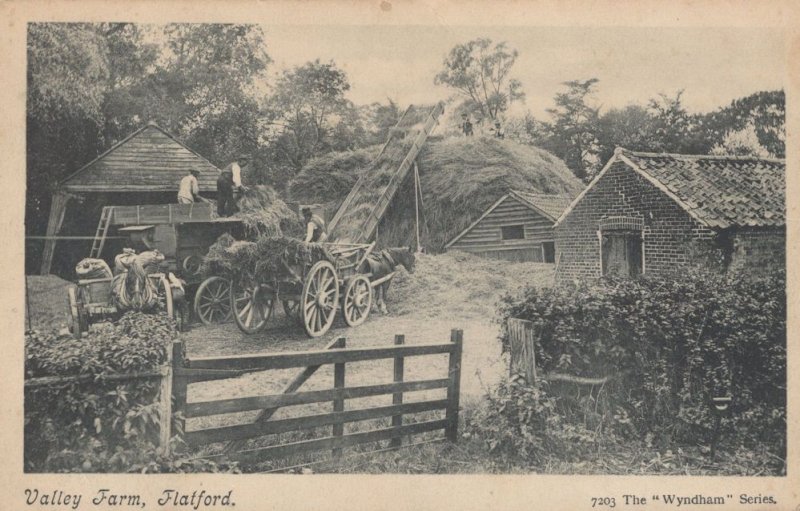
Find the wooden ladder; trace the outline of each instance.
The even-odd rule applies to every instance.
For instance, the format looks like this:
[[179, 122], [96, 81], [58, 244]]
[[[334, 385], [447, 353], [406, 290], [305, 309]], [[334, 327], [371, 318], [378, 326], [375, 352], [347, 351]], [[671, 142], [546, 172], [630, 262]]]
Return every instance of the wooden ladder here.
[[109, 226], [111, 222], [111, 218], [113, 217], [113, 206], [104, 206], [102, 211], [95, 236], [92, 243], [90, 254], [90, 258], [99, 258], [106, 239]]

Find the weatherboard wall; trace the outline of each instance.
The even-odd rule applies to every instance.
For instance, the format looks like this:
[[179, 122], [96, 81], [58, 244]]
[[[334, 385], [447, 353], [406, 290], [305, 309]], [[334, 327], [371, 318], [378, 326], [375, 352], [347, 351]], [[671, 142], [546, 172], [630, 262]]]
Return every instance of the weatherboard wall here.
[[[517, 261], [526, 261], [543, 262], [542, 243], [554, 241], [553, 227], [553, 221], [536, 212], [512, 196], [508, 196], [488, 214], [475, 225], [466, 232], [455, 242], [449, 246], [448, 250], [458, 250], [488, 257]], [[503, 239], [503, 227], [518, 226], [523, 226], [524, 239]]]
[[177, 191], [181, 179], [192, 169], [199, 170], [198, 182], [201, 192], [216, 192], [216, 181], [219, 175], [219, 170], [209, 162], [183, 145], [156, 126], [147, 126], [100, 157], [64, 181], [62, 189], [73, 192], [108, 192]]

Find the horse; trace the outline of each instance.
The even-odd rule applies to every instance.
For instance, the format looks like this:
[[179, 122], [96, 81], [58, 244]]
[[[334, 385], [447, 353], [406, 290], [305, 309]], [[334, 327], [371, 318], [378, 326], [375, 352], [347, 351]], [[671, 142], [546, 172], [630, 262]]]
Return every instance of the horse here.
[[[384, 249], [377, 253], [373, 253], [368, 256], [361, 271], [365, 273], [367, 272], [371, 274], [371, 280], [374, 281], [386, 276], [395, 271], [398, 266], [403, 266], [409, 273], [413, 273], [416, 262], [414, 252], [408, 247], [401, 248], [390, 248]], [[384, 314], [388, 313], [385, 302], [385, 298], [391, 283], [392, 278], [374, 287], [374, 292], [373, 309], [377, 308]]]

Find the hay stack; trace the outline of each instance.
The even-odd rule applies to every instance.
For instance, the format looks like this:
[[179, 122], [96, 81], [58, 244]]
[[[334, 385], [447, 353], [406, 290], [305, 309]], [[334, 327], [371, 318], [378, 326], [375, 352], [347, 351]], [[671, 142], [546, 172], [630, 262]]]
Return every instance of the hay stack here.
[[[447, 242], [477, 219], [486, 209], [510, 189], [576, 196], [584, 186], [561, 160], [544, 150], [510, 141], [487, 137], [454, 137], [441, 139], [437, 137], [429, 139], [418, 158], [423, 199], [422, 213], [427, 227], [422, 229], [422, 246], [433, 252], [441, 251]], [[384, 246], [415, 245], [413, 173], [410, 174], [398, 191], [378, 229], [378, 242]], [[327, 177], [338, 182], [330, 187], [331, 193], [316, 196], [307, 201], [338, 205], [347, 195], [346, 183], [353, 183], [367, 167], [357, 165], [352, 155], [326, 156], [327, 162], [351, 163], [349, 175], [336, 178], [337, 169], [324, 167], [322, 159], [318, 159], [313, 168], [314, 173], [329, 172]], [[294, 196], [301, 190], [293, 188], [293, 196], [299, 201], [312, 198]], [[306, 179], [306, 168], [295, 179]], [[372, 179], [379, 180], [381, 176], [377, 175]], [[401, 156], [394, 167], [400, 164]]]
[[279, 196], [275, 190], [268, 186], [262, 185], [248, 187], [246, 192], [239, 198], [238, 205], [241, 211], [235, 216], [240, 219], [253, 236], [279, 237], [284, 236], [301, 236], [303, 232], [301, 219], [298, 214], [289, 207]]

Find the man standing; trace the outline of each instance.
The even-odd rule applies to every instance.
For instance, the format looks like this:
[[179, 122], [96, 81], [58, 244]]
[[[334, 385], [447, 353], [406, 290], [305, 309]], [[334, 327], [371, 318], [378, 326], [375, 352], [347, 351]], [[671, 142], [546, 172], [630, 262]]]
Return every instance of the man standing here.
[[218, 215], [221, 217], [226, 217], [236, 212], [236, 206], [234, 201], [233, 192], [234, 187], [233, 180], [233, 175], [230, 168], [226, 167], [221, 173], [217, 180], [217, 203]]
[[199, 171], [195, 169], [191, 169], [188, 174], [181, 179], [178, 192], [177, 199], [179, 204], [191, 204], [198, 200], [203, 200], [199, 195], [199, 185], [196, 177], [199, 176]]
[[305, 242], [316, 242], [321, 243], [327, 240], [327, 234], [324, 220], [320, 217], [312, 213], [309, 207], [302, 208], [302, 213], [307, 224], [307, 232]]

